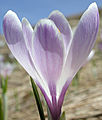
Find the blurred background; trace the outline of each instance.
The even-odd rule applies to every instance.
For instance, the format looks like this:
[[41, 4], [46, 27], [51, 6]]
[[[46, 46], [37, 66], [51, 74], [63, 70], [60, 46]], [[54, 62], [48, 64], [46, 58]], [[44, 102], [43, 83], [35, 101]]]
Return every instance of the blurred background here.
[[[92, 2], [96, 2], [99, 8], [100, 18], [100, 26], [99, 30], [98, 35], [94, 49], [94, 53], [91, 58], [81, 69], [73, 80], [66, 94], [64, 102], [63, 107], [62, 109], [66, 111], [66, 116], [67, 120], [102, 120], [102, 0], [0, 0], [0, 76], [2, 75], [6, 76], [7, 75], [9, 76], [8, 83], [8, 89], [7, 93], [8, 99], [8, 120], [40, 120], [35, 101], [33, 97], [32, 91], [28, 74], [26, 72], [15, 59], [9, 50], [5, 43], [5, 39], [3, 35], [3, 30], [2, 25], [3, 17], [9, 9], [17, 13], [17, 14], [21, 21], [23, 17], [26, 17], [33, 27], [41, 18], [45, 18], [54, 10], [58, 10], [62, 12], [66, 17], [71, 25], [72, 29], [75, 29], [79, 21], [81, 16], [83, 13], [88, 7]], [[43, 97], [41, 94], [41, 98], [43, 105], [44, 101]], [[44, 106], [45, 114], [46, 116], [46, 110], [45, 105]], [[1, 87], [0, 89], [0, 96], [1, 94]]]

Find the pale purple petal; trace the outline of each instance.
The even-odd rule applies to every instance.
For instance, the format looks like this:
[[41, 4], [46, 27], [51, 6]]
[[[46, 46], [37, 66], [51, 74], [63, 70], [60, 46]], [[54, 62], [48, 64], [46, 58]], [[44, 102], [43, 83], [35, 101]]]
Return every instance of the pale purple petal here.
[[22, 29], [25, 40], [26, 45], [29, 50], [29, 52], [32, 51], [30, 50], [32, 46], [32, 42], [33, 32], [32, 26], [30, 24], [25, 17], [24, 19], [23, 17], [22, 24]]
[[16, 14], [14, 12], [10, 11], [8, 11], [4, 17], [3, 23], [3, 27], [4, 33], [6, 40], [7, 43], [9, 48], [14, 56], [18, 61], [32, 77], [32, 78], [36, 80], [37, 78], [36, 72], [35, 72], [33, 63], [29, 54], [29, 52], [26, 46], [22, 31], [22, 27], [21, 23], [18, 18]]
[[16, 14], [14, 12], [10, 11], [9, 10], [5, 16], [4, 15], [3, 26], [4, 33], [6, 40], [6, 41], [12, 53], [18, 61], [27, 71], [31, 76], [33, 73], [32, 63], [30, 59], [29, 53], [26, 46], [22, 31], [22, 27], [21, 23], [18, 18]]
[[40, 71], [43, 76], [48, 83], [50, 83], [52, 80], [53, 84], [54, 82], [55, 84], [58, 79], [62, 69], [64, 53], [63, 46], [63, 42], [61, 38], [60, 33], [57, 28], [52, 21], [47, 19], [44, 19], [42, 20], [36, 25], [34, 33], [33, 48], [33, 52], [31, 53], [35, 56], [33, 56], [35, 63], [37, 69], [38, 67], [38, 71]]
[[[33, 30], [30, 24], [25, 17], [24, 19], [23, 17], [22, 24], [22, 29], [25, 40], [26, 46], [29, 52], [30, 56], [33, 61], [34, 64], [35, 62], [33, 59], [32, 53], [33, 55], [32, 47], [35, 47], [33, 46], [32, 46]], [[44, 95], [45, 98], [48, 103], [50, 103], [51, 99], [51, 96], [49, 90], [48, 85], [44, 79], [43, 80], [43, 76], [41, 76], [35, 68], [35, 67], [34, 65], [34, 69], [33, 72], [34, 70], [36, 75], [37, 73], [36, 78], [35, 80], [37, 84], [41, 90]]]
[[35, 81], [36, 83], [42, 87], [45, 91], [45, 92], [49, 98], [50, 100], [50, 93], [47, 85], [45, 81], [42, 81], [40, 77], [36, 71], [34, 65], [33, 61], [32, 60], [32, 56], [30, 56], [29, 49], [29, 44], [27, 47], [27, 43], [28, 39], [24, 39], [23, 33], [24, 31], [22, 33], [22, 25], [17, 16], [14, 12], [10, 11], [9, 10], [5, 16], [4, 15], [3, 25], [4, 33], [6, 40], [7, 43], [9, 48], [14, 56], [18, 61], [24, 68]]
[[60, 80], [57, 84], [57, 99], [59, 99], [59, 104], [62, 104], [64, 96], [66, 89], [69, 85], [71, 81], [77, 72], [84, 63], [86, 59], [90, 53], [94, 45], [98, 31], [99, 23], [99, 16], [98, 9], [96, 3], [94, 3], [89, 6], [89, 7], [86, 11], [81, 18], [81, 19], [78, 25], [72, 40], [71, 47], [70, 47], [66, 62], [65, 66], [63, 70], [62, 75]]
[[71, 28], [67, 20], [63, 14], [57, 10], [56, 10], [54, 11], [50, 14], [48, 18], [52, 20], [52, 22], [53, 20], [55, 24], [61, 33], [65, 41], [65, 45], [67, 48], [72, 37], [72, 33]]
[[67, 60], [69, 61], [70, 56], [71, 58], [71, 69], [73, 72], [74, 74], [76, 70], [81, 66], [82, 66], [82, 65], [90, 53], [93, 47], [96, 40], [96, 36], [98, 32], [99, 22], [99, 16], [98, 9], [96, 3], [93, 3], [93, 5], [92, 3], [83, 15], [78, 25], [74, 35], [73, 38], [71, 47], [69, 53]]
[[[56, 114], [54, 115], [57, 115], [57, 109], [56, 92], [56, 83], [60, 76], [62, 69], [63, 64], [64, 54], [63, 42], [61, 38], [62, 38], [60, 33], [58, 29], [52, 21], [48, 19], [43, 19], [35, 26], [34, 33], [33, 47], [32, 51], [33, 50], [32, 52], [35, 64], [36, 69], [41, 76], [42, 77], [43, 75], [43, 78], [48, 84], [52, 98], [51, 103], [52, 101], [52, 106], [49, 106], [52, 113], [53, 115], [56, 107]], [[59, 110], [58, 113], [59, 115]], [[54, 110], [51, 110], [52, 109]]]
[[[35, 69], [34, 64], [32, 60], [32, 56], [30, 56], [29, 50], [31, 49], [30, 46], [32, 44], [28, 44], [28, 40], [32, 41], [30, 40], [32, 39], [28, 39], [28, 34], [26, 34], [27, 32], [25, 31], [29, 30], [27, 31], [31, 30], [26, 28], [28, 27], [24, 26], [24, 21], [21, 25], [21, 23], [18, 18], [16, 14], [14, 12], [10, 11], [7, 11], [9, 12], [5, 15], [3, 23], [4, 32], [7, 44], [10, 49], [12, 53], [18, 61], [25, 69], [29, 74], [35, 81], [42, 91], [43, 92], [46, 99], [49, 104], [50, 104], [51, 99], [50, 95], [51, 97], [46, 81], [39, 76]], [[22, 30], [22, 25], [23, 27], [23, 28], [25, 27], [25, 30], [23, 29], [23, 33]], [[26, 37], [22, 36], [25, 35]], [[30, 38], [32, 37], [31, 35]], [[27, 39], [24, 39], [25, 38]]]

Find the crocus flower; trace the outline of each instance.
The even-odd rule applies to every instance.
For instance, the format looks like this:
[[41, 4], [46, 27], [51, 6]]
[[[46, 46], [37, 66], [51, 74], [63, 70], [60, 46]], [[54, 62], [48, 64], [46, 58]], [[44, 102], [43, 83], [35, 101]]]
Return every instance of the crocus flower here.
[[14, 69], [15, 67], [15, 65], [14, 64], [6, 63], [2, 62], [1, 64], [0, 62], [0, 76], [2, 76], [4, 78], [9, 77]]
[[54, 11], [50, 14], [48, 18], [44, 19], [42, 19], [38, 22], [33, 30], [29, 22], [24, 18], [23, 19], [21, 23], [20, 21], [16, 14], [10, 10], [11, 11], [8, 11], [4, 17], [3, 24], [4, 33], [8, 46], [12, 53], [18, 61], [24, 68], [34, 80], [41, 90], [45, 98], [51, 113], [52, 119], [53, 120], [58, 120], [60, 116], [62, 104], [64, 99], [65, 93], [71, 81], [75, 75], [84, 63], [86, 59], [91, 51], [94, 45], [96, 38], [98, 30], [99, 24], [99, 16], [98, 9], [96, 3], [92, 3], [82, 16], [74, 34], [72, 33], [71, 28], [67, 20], [62, 13], [58, 11]]

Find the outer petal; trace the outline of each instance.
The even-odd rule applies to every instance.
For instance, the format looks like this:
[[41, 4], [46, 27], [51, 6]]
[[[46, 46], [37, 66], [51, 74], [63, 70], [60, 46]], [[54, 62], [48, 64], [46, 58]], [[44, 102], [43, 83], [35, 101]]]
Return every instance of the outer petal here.
[[[35, 66], [38, 72], [48, 84], [52, 98], [52, 104], [53, 105], [49, 106], [52, 113], [55, 117], [59, 117], [57, 115], [57, 110], [56, 91], [56, 83], [59, 78], [59, 77], [61, 73], [63, 64], [64, 54], [63, 42], [61, 38], [61, 35], [58, 29], [52, 21], [48, 19], [42, 19], [35, 27], [34, 31], [34, 35], [33, 46], [32, 45], [33, 50], [32, 52], [35, 64]], [[60, 111], [60, 109], [58, 112], [59, 115]], [[55, 115], [55, 111], [56, 109], [56, 113]]]
[[23, 18], [22, 23], [22, 29], [25, 40], [26, 45], [29, 50], [30, 53], [32, 45], [33, 31], [32, 27], [26, 18]]
[[58, 79], [62, 69], [63, 64], [64, 50], [63, 45], [63, 41], [62, 41], [60, 33], [55, 25], [52, 21], [47, 19], [44, 19], [40, 21], [36, 26], [34, 31], [34, 35], [33, 46], [32, 45], [34, 54], [34, 60], [36, 64], [35, 65], [39, 72], [41, 72], [41, 73], [46, 81], [49, 83], [53, 82], [55, 84]]
[[[46, 101], [50, 103], [50, 93], [47, 85], [45, 81], [42, 81], [42, 80], [38, 74], [35, 69], [34, 63], [33, 63], [31, 54], [30, 54], [29, 50], [31, 50], [30, 48], [31, 44], [31, 40], [32, 36], [31, 36], [28, 36], [28, 32], [29, 33], [30, 33], [29, 35], [30, 35], [32, 30], [27, 26], [31, 26], [29, 25], [20, 22], [17, 16], [14, 12], [10, 11], [8, 11], [6, 15], [4, 17], [3, 25], [4, 33], [8, 46], [10, 49], [12, 53], [18, 61], [24, 68], [35, 81], [38, 85], [44, 94], [46, 99], [48, 100]], [[22, 30], [22, 25], [23, 27], [23, 33]]]
[[54, 11], [50, 14], [48, 18], [52, 20], [52, 22], [53, 20], [56, 26], [57, 26], [63, 37], [65, 41], [65, 45], [67, 48], [72, 37], [72, 33], [71, 28], [67, 20], [63, 14], [57, 10], [55, 11]]
[[29, 73], [31, 73], [33, 70], [32, 65], [33, 67], [32, 63], [33, 64], [30, 59], [29, 53], [26, 46], [22, 31], [22, 27], [21, 23], [18, 18], [16, 14], [14, 12], [10, 11], [9, 10], [5, 16], [4, 15], [3, 25], [4, 33], [8, 46], [15, 57], [20, 63], [28, 72]]
[[[29, 51], [30, 56], [33, 61], [33, 53], [32, 49], [33, 45], [32, 47], [33, 37], [33, 30], [30, 24], [26, 18], [23, 18], [22, 23], [22, 29], [25, 40], [26, 45]], [[53, 101], [51, 99], [51, 96], [49, 90], [48, 85], [41, 75], [39, 74], [35, 68], [35, 65], [34, 68], [35, 73], [39, 75], [37, 78], [36, 82], [39, 87], [44, 95], [46, 100], [48, 103], [48, 104], [52, 104], [49, 102]], [[35, 63], [35, 61], [32, 62]]]
[[70, 49], [68, 54], [66, 63], [64, 69], [62, 73], [61, 79], [62, 80], [58, 81], [57, 86], [57, 99], [59, 100], [59, 104], [61, 105], [63, 101], [64, 95], [66, 90], [74, 76], [80, 68], [84, 63], [86, 59], [90, 53], [94, 45], [98, 31], [99, 23], [99, 16], [98, 9], [96, 3], [94, 3], [89, 6], [89, 7], [83, 15], [78, 25], [74, 35], [73, 38]]

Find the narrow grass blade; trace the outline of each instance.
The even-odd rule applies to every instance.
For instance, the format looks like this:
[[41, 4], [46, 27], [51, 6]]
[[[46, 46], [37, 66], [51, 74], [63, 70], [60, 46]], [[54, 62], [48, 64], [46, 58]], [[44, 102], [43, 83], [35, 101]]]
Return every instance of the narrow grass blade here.
[[3, 120], [3, 114], [2, 105], [2, 101], [0, 96], [0, 120]]
[[41, 101], [39, 95], [36, 85], [31, 77], [30, 78], [33, 90], [34, 95], [36, 100], [37, 105], [40, 116], [41, 120], [45, 120], [44, 112], [43, 109]]
[[3, 93], [4, 95], [7, 91], [8, 79], [8, 77], [4, 78], [2, 77], [1, 81], [2, 79], [1, 85]]
[[61, 120], [66, 120], [65, 115], [65, 111], [64, 111], [61, 116], [60, 119]]
[[7, 98], [7, 94], [5, 93], [4, 92], [2, 96], [3, 102], [3, 120], [7, 120], [8, 116], [8, 109]]
[[2, 102], [1, 100], [2, 104], [2, 108], [3, 120], [7, 120], [8, 112], [7, 98], [7, 87], [8, 81], [8, 77], [4, 78], [2, 77], [1, 81], [2, 95]]

